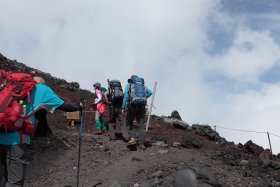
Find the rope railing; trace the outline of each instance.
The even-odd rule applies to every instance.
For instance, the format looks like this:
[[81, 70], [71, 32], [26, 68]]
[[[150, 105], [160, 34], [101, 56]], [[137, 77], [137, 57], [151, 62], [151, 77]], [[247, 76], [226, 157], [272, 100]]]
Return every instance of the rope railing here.
[[229, 130], [244, 132], [256, 133], [267, 134], [269, 144], [271, 152], [271, 156], [272, 154], [272, 148], [271, 144], [270, 135], [277, 137], [279, 137], [280, 139], [280, 135], [273, 134], [268, 132], [258, 131], [248, 130], [236, 129], [224, 127], [218, 126], [215, 125], [214, 128], [215, 131], [217, 131], [216, 128], [224, 129]]
[[222, 129], [232, 130], [237, 131], [247, 132], [260, 133], [268, 133], [266, 132], [256, 131], [250, 130], [246, 130], [236, 129], [223, 127], [219, 126], [214, 126]]
[[275, 134], [269, 133], [269, 134], [280, 138], [280, 136]]

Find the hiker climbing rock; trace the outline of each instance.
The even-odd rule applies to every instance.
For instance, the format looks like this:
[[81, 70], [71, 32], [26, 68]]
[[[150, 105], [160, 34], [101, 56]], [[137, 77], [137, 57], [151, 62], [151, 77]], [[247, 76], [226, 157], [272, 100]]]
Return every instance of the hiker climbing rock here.
[[144, 131], [145, 129], [145, 118], [147, 99], [149, 97], [153, 94], [151, 90], [144, 85], [144, 79], [139, 77], [136, 75], [132, 75], [130, 79], [128, 79], [128, 83], [125, 88], [123, 101], [122, 106], [122, 113], [127, 115], [126, 116], [126, 120], [128, 129], [129, 137], [130, 138], [128, 142], [129, 145], [134, 144], [136, 144], [135, 135], [135, 133], [133, 127], [133, 121], [135, 117], [136, 119], [140, 129], [139, 134], [139, 141], [138, 141], [140, 150], [141, 149], [145, 149], [144, 143], [145, 139]]
[[121, 83], [119, 80], [111, 80], [110, 82], [108, 78], [108, 89], [105, 93], [104, 96], [106, 101], [109, 105], [110, 114], [109, 127], [109, 132], [110, 140], [115, 140], [116, 138], [116, 134], [115, 136], [116, 130], [116, 123], [118, 119], [119, 124], [121, 125], [122, 133], [123, 138], [126, 140], [128, 139], [128, 135], [126, 127], [124, 115], [122, 115], [121, 110], [122, 103], [123, 99], [123, 91]]
[[102, 117], [105, 111], [105, 105], [102, 100], [102, 95], [101, 84], [99, 82], [95, 82], [97, 83], [93, 84], [95, 96], [94, 102], [92, 106], [92, 108], [96, 108], [95, 115], [95, 120], [96, 130], [95, 134], [98, 135], [100, 135], [106, 132], [107, 129]]

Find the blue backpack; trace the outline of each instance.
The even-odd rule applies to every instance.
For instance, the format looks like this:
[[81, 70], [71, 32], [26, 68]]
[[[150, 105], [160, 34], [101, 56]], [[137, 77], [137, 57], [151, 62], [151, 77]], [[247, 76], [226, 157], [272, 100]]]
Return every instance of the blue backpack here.
[[146, 93], [146, 89], [144, 83], [144, 79], [137, 76], [132, 76], [130, 80], [130, 87], [129, 98], [130, 104], [135, 105], [146, 105], [147, 103]]

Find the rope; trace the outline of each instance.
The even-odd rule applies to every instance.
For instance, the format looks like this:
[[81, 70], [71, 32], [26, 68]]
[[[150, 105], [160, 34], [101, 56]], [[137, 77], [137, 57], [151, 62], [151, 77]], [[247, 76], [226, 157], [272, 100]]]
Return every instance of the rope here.
[[271, 135], [278, 137], [280, 137], [280, 136], [275, 134], [269, 133]]
[[235, 129], [223, 127], [218, 126], [214, 126], [222, 129], [225, 129], [237, 131], [249, 132], [260, 133], [268, 133], [266, 132], [255, 131], [249, 130], [245, 130]]

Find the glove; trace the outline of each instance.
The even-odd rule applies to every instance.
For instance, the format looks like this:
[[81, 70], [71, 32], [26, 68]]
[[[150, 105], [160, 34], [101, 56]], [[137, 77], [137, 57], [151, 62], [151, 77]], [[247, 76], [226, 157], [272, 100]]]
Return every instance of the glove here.
[[121, 113], [124, 115], [126, 115], [126, 111], [123, 107], [121, 110]]
[[84, 108], [85, 110], [85, 104], [86, 100], [82, 98], [81, 97], [79, 104], [80, 110], [81, 112]]

